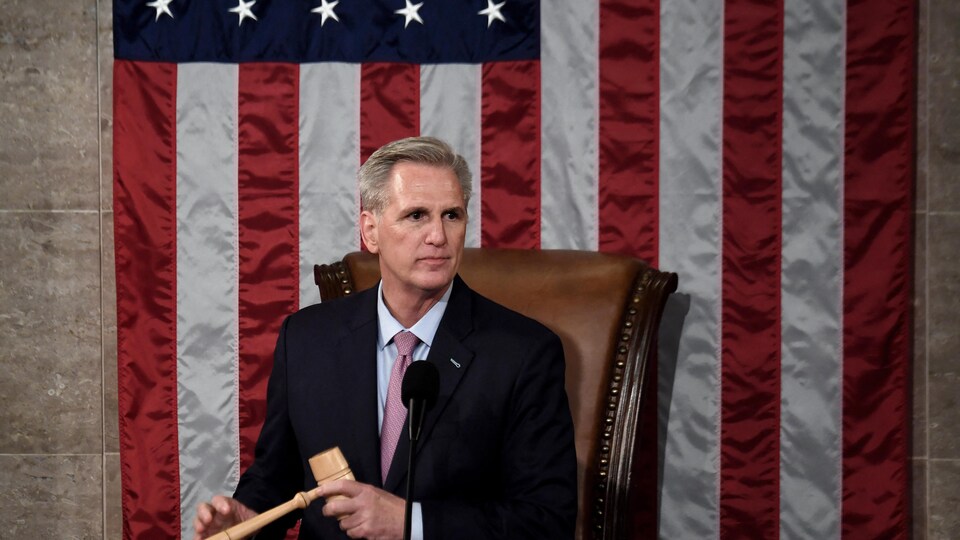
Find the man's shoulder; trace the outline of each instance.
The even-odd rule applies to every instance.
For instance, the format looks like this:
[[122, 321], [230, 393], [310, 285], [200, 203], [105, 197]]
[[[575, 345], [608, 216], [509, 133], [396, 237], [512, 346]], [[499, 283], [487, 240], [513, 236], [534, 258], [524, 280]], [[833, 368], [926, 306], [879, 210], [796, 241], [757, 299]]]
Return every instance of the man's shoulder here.
[[469, 295], [471, 308], [469, 325], [459, 327], [464, 345], [483, 361], [475, 364], [498, 374], [494, 377], [499, 380], [509, 379], [525, 371], [542, 373], [564, 364], [562, 339], [546, 325], [528, 316], [499, 303], [477, 292], [471, 290]]
[[479, 329], [492, 330], [530, 337], [541, 337], [556, 336], [554, 332], [540, 322], [532, 318], [501, 304], [466, 286], [465, 288], [471, 297], [473, 308], [474, 325]]
[[377, 288], [372, 288], [348, 296], [326, 300], [318, 303], [306, 306], [291, 314], [288, 319], [288, 324], [292, 326], [314, 326], [319, 323], [326, 324], [334, 322], [346, 322], [355, 320], [373, 305], [375, 315], [375, 297], [374, 292]]

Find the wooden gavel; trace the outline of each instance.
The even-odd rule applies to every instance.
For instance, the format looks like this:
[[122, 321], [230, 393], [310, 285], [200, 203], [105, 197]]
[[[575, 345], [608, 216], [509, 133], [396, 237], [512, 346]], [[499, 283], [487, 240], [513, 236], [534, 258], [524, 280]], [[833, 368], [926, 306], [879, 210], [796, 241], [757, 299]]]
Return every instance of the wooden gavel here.
[[308, 461], [312, 472], [318, 484], [318, 488], [298, 493], [289, 501], [210, 537], [208, 540], [240, 540], [253, 534], [265, 526], [297, 509], [303, 509], [319, 497], [317, 491], [323, 484], [344, 478], [354, 480], [352, 472], [339, 447], [334, 447], [312, 457]]

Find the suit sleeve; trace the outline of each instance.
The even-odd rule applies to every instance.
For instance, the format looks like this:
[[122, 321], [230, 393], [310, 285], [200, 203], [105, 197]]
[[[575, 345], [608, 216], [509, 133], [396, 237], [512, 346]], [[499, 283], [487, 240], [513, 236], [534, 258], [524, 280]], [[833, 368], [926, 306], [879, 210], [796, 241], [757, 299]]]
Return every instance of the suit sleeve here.
[[489, 472], [499, 476], [502, 487], [498, 500], [474, 501], [422, 501], [425, 540], [452, 538], [465, 539], [573, 539], [577, 510], [577, 470], [572, 421], [564, 384], [564, 360], [562, 346], [558, 337], [551, 333], [546, 337], [534, 343], [522, 358], [522, 365], [511, 390], [507, 415], [504, 419], [504, 436], [500, 458], [501, 470]]
[[[304, 473], [295, 435], [290, 422], [287, 394], [287, 365], [286, 342], [290, 320], [288, 316], [281, 327], [274, 355], [274, 363], [268, 383], [267, 394], [267, 411], [263, 427], [256, 445], [254, 462], [240, 478], [234, 497], [250, 508], [261, 513], [289, 500], [301, 489]], [[281, 539], [285, 537], [285, 531], [299, 519], [301, 512], [296, 511], [262, 530], [256, 536], [257, 540]]]

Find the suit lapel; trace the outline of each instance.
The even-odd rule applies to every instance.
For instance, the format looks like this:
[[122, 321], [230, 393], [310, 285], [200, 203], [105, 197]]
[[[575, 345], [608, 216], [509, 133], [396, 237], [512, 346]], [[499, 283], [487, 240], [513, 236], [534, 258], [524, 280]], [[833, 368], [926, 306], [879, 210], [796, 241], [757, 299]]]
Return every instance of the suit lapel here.
[[[459, 277], [456, 277], [448, 304], [435, 336], [427, 360], [437, 368], [440, 382], [437, 401], [425, 416], [418, 444], [418, 448], [423, 446], [429, 439], [431, 431], [441, 417], [461, 380], [473, 361], [474, 353], [463, 345], [462, 341], [472, 330], [472, 292]], [[407, 437], [409, 418], [405, 425], [383, 488], [389, 491], [395, 493], [406, 476], [410, 447]]]
[[324, 412], [331, 418], [331, 425], [339, 426], [344, 453], [356, 479], [379, 487], [381, 480], [380, 468], [377, 399], [376, 346], [378, 325], [376, 315], [376, 289], [358, 294], [358, 309], [354, 316], [348, 320], [335, 352], [336, 380], [344, 382], [339, 387], [341, 409]]

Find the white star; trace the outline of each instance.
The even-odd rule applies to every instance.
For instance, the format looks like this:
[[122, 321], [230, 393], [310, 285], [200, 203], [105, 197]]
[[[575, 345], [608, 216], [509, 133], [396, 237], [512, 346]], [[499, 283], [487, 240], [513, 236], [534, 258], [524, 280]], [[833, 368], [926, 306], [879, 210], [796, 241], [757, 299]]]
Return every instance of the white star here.
[[155, 21], [158, 20], [162, 13], [174, 18], [169, 8], [169, 4], [173, 1], [171, 0], [153, 0], [149, 2], [148, 1], [147, 6], [156, 9], [156, 16]]
[[478, 12], [478, 15], [486, 15], [488, 19], [488, 29], [496, 18], [502, 22], [507, 22], [500, 10], [505, 5], [506, 1], [494, 4], [493, 0], [487, 0], [488, 7]]
[[311, 12], [321, 14], [321, 28], [329, 17], [338, 22], [340, 21], [334, 10], [339, 2], [339, 0], [328, 3], [328, 0], [321, 0], [321, 5], [311, 10]]
[[422, 6], [423, 2], [416, 4], [411, 4], [410, 0], [405, 0], [405, 7], [394, 12], [405, 17], [405, 23], [404, 27], [406, 28], [411, 21], [416, 21], [423, 25], [424, 23], [421, 17], [419, 16], [418, 11]]
[[248, 3], [242, 0], [238, 0], [238, 5], [235, 7], [228, 10], [230, 12], [239, 14], [239, 19], [238, 26], [242, 25], [243, 20], [247, 17], [257, 20], [257, 18], [250, 9], [256, 2], [256, 0], [250, 0]]

